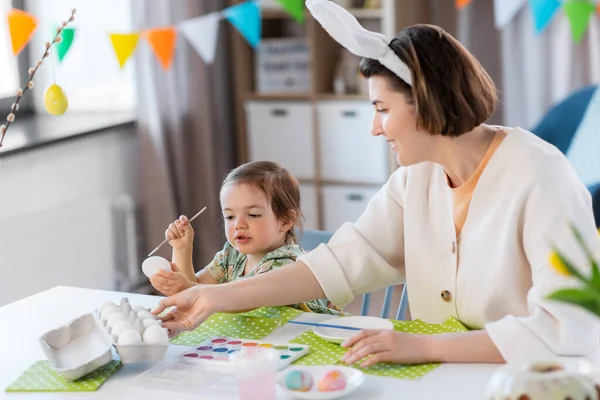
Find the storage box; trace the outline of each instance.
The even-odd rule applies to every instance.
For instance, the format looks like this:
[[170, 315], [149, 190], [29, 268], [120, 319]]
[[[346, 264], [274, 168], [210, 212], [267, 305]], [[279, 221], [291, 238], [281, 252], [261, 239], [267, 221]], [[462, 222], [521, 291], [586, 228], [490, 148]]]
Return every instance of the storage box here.
[[311, 84], [310, 73], [310, 54], [307, 42], [304, 38], [286, 38], [284, 39], [263, 39], [259, 47], [256, 52], [256, 91], [260, 93], [306, 93], [310, 91]]

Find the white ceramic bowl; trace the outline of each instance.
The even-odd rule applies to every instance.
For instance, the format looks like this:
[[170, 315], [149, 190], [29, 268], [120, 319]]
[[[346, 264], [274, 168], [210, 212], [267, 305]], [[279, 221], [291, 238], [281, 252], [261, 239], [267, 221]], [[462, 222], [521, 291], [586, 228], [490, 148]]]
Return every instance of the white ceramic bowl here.
[[[347, 326], [362, 329], [381, 329], [390, 330], [394, 329], [393, 323], [389, 320], [376, 317], [364, 316], [352, 316], [348, 317], [344, 317], [334, 318], [319, 322], [323, 324]], [[360, 331], [315, 326], [313, 329], [314, 333], [327, 341], [335, 343], [341, 343], [348, 338], [358, 333]]]
[[[364, 374], [359, 370], [350, 367], [334, 366], [292, 366], [280, 372], [277, 381], [282, 391], [291, 396], [298, 399], [312, 399], [319, 400], [336, 399], [350, 394], [360, 387], [364, 380]], [[347, 382], [346, 387], [342, 390], [327, 392], [321, 392], [317, 390], [318, 381], [328, 372], [334, 370], [339, 370], [345, 375]], [[310, 391], [304, 392], [296, 391], [288, 389], [285, 384], [285, 376], [291, 371], [301, 371], [310, 374], [313, 379], [313, 386]]]

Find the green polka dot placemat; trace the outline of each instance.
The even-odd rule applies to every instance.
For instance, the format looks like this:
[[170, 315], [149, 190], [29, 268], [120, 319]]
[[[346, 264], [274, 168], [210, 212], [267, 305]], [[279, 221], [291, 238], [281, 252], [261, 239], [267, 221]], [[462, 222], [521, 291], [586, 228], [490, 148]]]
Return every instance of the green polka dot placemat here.
[[[310, 353], [296, 361], [293, 365], [307, 365], [311, 366], [328, 365], [346, 365], [339, 360], [347, 351], [338, 344], [332, 343], [324, 340], [315, 334], [310, 330], [291, 340], [291, 343], [296, 343], [311, 346]], [[430, 364], [408, 365], [381, 363], [365, 368], [358, 367], [359, 363], [353, 366], [353, 367], [361, 370], [366, 373], [374, 375], [391, 377], [403, 379], [419, 379], [439, 366], [441, 364]], [[398, 321], [392, 320], [397, 331], [407, 332], [421, 334], [435, 334], [451, 332], [460, 332], [468, 330], [455, 318], [450, 318], [442, 324], [430, 324], [419, 320], [409, 321]]]
[[220, 313], [216, 313], [209, 318], [196, 329], [192, 331], [182, 333], [170, 341], [172, 344], [193, 346], [201, 343], [213, 337], [220, 336], [260, 340], [291, 319], [303, 312], [290, 307], [263, 307], [248, 312], [236, 314]]
[[70, 382], [65, 379], [53, 369], [49, 361], [43, 360], [35, 363], [10, 385], [6, 388], [5, 392], [90, 392], [95, 391], [121, 366], [120, 362], [115, 360], [83, 377], [75, 381]]

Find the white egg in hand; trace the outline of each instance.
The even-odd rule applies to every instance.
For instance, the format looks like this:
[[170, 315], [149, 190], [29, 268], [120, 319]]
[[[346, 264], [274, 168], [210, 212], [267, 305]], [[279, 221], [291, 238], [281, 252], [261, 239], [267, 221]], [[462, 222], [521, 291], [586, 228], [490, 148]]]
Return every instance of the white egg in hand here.
[[150, 312], [146, 311], [140, 311], [138, 314], [139, 319], [143, 320], [148, 319], [156, 319], [156, 316], [152, 315]]
[[117, 344], [120, 345], [130, 345], [141, 344], [142, 339], [140, 334], [136, 331], [132, 329], [122, 332], [118, 339]]
[[168, 343], [168, 335], [165, 329], [158, 325], [151, 325], [146, 329], [144, 333], [143, 338], [144, 343], [148, 344], [167, 345]]
[[165, 258], [157, 256], [152, 256], [143, 261], [142, 266], [143, 273], [149, 278], [153, 275], [159, 270], [171, 271], [171, 267], [169, 262]]
[[102, 321], [105, 322], [113, 315], [117, 313], [120, 313], [120, 308], [115, 305], [114, 307], [111, 306], [107, 307], [102, 311], [101, 316]]
[[127, 321], [127, 317], [124, 313], [120, 312], [117, 312], [110, 316], [110, 317], [107, 321], [107, 327], [109, 328], [113, 328], [117, 322], [123, 321]]
[[142, 322], [145, 328], [147, 328], [152, 325], [160, 325], [160, 324], [159, 320], [151, 319], [152, 318], [147, 318], [142, 321]]
[[122, 333], [128, 330], [133, 330], [134, 328], [133, 324], [127, 321], [118, 321], [114, 326], [111, 331], [111, 334], [118, 340]]

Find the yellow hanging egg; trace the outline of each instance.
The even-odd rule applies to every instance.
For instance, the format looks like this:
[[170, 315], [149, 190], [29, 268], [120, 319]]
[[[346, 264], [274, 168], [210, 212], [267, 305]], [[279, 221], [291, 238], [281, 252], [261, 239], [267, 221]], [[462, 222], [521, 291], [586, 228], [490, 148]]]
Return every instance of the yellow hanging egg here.
[[48, 113], [52, 115], [57, 116], [64, 114], [68, 108], [68, 100], [66, 95], [62, 88], [58, 85], [54, 83], [47, 88], [44, 93], [44, 105]]

